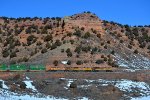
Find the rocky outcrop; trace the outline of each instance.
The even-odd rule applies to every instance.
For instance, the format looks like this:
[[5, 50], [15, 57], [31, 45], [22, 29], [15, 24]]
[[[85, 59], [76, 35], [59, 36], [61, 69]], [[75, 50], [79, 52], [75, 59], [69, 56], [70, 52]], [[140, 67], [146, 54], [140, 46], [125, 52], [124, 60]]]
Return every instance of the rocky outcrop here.
[[87, 13], [83, 13], [79, 14], [76, 14], [70, 17], [68, 17], [64, 18], [66, 23], [66, 27], [75, 27], [84, 28], [84, 31], [91, 31], [91, 29], [95, 30], [99, 33], [104, 33], [104, 30], [102, 28], [102, 22], [95, 14]]

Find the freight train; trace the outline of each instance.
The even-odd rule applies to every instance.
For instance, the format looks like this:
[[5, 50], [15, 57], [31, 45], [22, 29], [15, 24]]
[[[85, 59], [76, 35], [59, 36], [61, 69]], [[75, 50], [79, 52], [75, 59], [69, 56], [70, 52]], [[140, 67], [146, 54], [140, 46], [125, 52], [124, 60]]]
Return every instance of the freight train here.
[[49, 65], [43, 66], [45, 65], [29, 65], [31, 66], [23, 65], [12, 65], [8, 66], [3, 64], [4, 65], [0, 65], [0, 71], [3, 71], [1, 72], [6, 71], [47, 71], [45, 72], [52, 71], [76, 71], [74, 72], [79, 71], [102, 71], [111, 72], [116, 69], [112, 67], [53, 67]]

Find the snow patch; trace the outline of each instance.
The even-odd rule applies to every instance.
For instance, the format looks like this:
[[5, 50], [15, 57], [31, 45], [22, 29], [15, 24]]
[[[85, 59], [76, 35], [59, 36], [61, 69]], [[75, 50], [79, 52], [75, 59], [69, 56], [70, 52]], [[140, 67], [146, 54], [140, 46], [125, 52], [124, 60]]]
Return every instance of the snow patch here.
[[80, 85], [77, 87], [82, 88], [87, 88], [93, 85], [91, 84], [87, 85]]
[[63, 88], [68, 89], [69, 88], [71, 83], [73, 83], [75, 79], [70, 79], [62, 78], [58, 78], [60, 79], [68, 81], [67, 82], [67, 86]]
[[26, 88], [31, 89], [35, 92], [37, 92], [37, 88], [36, 90], [35, 86], [32, 85], [33, 81], [31, 81], [29, 77], [26, 76], [25, 79], [27, 80], [23, 81], [26, 85]]
[[91, 83], [95, 81], [96, 80], [89, 80], [85, 79], [86, 82]]
[[133, 100], [150, 100], [150, 96], [145, 97], [135, 98], [130, 99]]
[[81, 99], [79, 100], [90, 100], [88, 98], [84, 97]]
[[119, 82], [117, 82], [115, 86], [119, 88], [120, 90], [125, 91], [130, 91], [128, 92], [134, 91], [132, 90], [136, 88], [142, 92], [141, 94], [144, 93], [147, 93], [145, 94], [150, 93], [150, 89], [149, 85], [144, 82], [134, 82], [130, 80], [122, 80]]
[[147, 83], [143, 82], [137, 82], [129, 80], [124, 79], [120, 80], [106, 80], [100, 79], [98, 80], [101, 86], [105, 86], [106, 85], [107, 87], [107, 83], [109, 86], [109, 84], [113, 85], [118, 88], [122, 91], [129, 93], [135, 92], [140, 93], [141, 96], [145, 96], [150, 95], [150, 87]]
[[32, 85], [32, 82], [34, 81], [23, 81], [27, 86], [25, 87], [33, 90], [33, 91], [37, 91], [37, 88], [36, 90], [35, 86]]
[[9, 89], [9, 87], [5, 85], [4, 81], [2, 80], [0, 80], [1, 83], [2, 81], [2, 88], [7, 89]]
[[131, 54], [119, 53], [121, 54], [117, 53], [119, 54], [115, 53], [114, 57], [117, 64], [121, 67], [123, 67], [133, 69], [150, 69], [150, 59], [149, 58], [142, 56], [144, 55], [139, 54], [133, 55], [135, 54]]
[[30, 78], [26, 76], [26, 79], [29, 80], [30, 80]]
[[122, 71], [131, 72], [136, 72], [138, 70], [130, 69], [125, 69]]
[[70, 87], [70, 85], [74, 80], [73, 79], [69, 79], [68, 82], [67, 87]]
[[67, 61], [61, 61], [61, 63], [66, 65], [68, 63], [68, 59]]
[[122, 67], [128, 67], [128, 65], [123, 63], [119, 63], [119, 66]]

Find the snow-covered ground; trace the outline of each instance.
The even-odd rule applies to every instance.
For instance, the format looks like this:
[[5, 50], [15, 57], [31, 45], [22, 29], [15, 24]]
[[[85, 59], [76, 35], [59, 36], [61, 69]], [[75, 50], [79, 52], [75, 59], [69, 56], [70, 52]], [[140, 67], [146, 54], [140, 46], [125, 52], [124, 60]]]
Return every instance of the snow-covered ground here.
[[32, 95], [24, 94], [20, 95], [22, 94], [16, 94], [18, 93], [11, 92], [8, 90], [4, 90], [3, 88], [0, 92], [0, 100], [67, 100], [67, 99], [52, 97], [54, 96], [45, 96], [41, 94]]
[[[94, 80], [82, 79], [87, 82], [85, 83], [87, 84], [81, 83], [83, 84], [77, 84], [77, 87], [80, 88], [87, 88], [91, 86], [96, 83], [98, 87], [99, 86], [105, 86], [112, 85], [118, 88], [126, 94], [124, 95], [128, 97], [132, 100], [150, 100], [150, 85], [144, 82], [138, 82], [125, 79], [117, 80], [108, 80], [100, 79]], [[43, 94], [39, 93], [38, 92], [34, 86], [32, 84], [32, 80], [31, 82], [30, 78], [26, 77], [25, 82], [27, 86], [27, 88], [29, 88], [37, 92], [37, 93], [21, 94], [20, 92], [20, 94], [13, 92], [9, 91], [9, 87], [5, 84], [5, 81], [1, 80], [0, 80], [2, 83], [2, 87], [4, 87], [0, 89], [0, 100], [31, 100], [66, 100], [68, 99], [53, 97], [55, 96], [46, 96]], [[60, 78], [67, 81], [65, 88], [68, 89], [69, 89], [70, 84], [75, 81], [77, 81], [77, 79], [72, 79]], [[139, 97], [135, 97], [131, 95], [127, 95], [133, 93], [138, 93], [139, 95]], [[86, 97], [82, 97], [78, 100], [88, 100], [88, 98]]]
[[145, 96], [145, 97], [133, 98], [130, 100], [150, 100], [150, 96]]
[[100, 80], [98, 81], [103, 83], [100, 85], [104, 85], [109, 84], [114, 85], [114, 86], [119, 88], [120, 90], [130, 94], [131, 93], [139, 93], [140, 95], [140, 97], [139, 98], [131, 97], [129, 97], [133, 99], [131, 100], [150, 100], [150, 98], [145, 96], [150, 96], [150, 87], [147, 83], [143, 82], [137, 82], [129, 80], [124, 79], [120, 80], [112, 80], [114, 81], [110, 80], [101, 80], [103, 79]]
[[[136, 92], [140, 93], [141, 96], [145, 96], [150, 95], [150, 87], [147, 83], [143, 82], [138, 82], [125, 79], [117, 80], [106, 80], [102, 79], [94, 80], [89, 80], [85, 79], [86, 82], [88, 82], [88, 86], [87, 84], [85, 85], [82, 84], [81, 86], [79, 83], [78, 87], [87, 87], [92, 86], [92, 85], [95, 81], [96, 83], [98, 82], [100, 86], [114, 85], [114, 86], [119, 88], [121, 91], [128, 92], [128, 93], [131, 92]], [[65, 80], [69, 83], [67, 83], [67, 87], [69, 87], [71, 83], [75, 81], [77, 79], [66, 79], [64, 77], [64, 81]]]
[[[30, 78], [26, 77], [24, 82], [25, 82], [26, 86], [27, 84], [26, 88], [32, 89], [32, 90], [36, 92], [37, 93], [32, 93], [26, 94], [28, 93], [24, 94], [25, 93], [21, 94], [13, 92], [10, 91], [8, 86], [7, 86], [3, 80], [0, 80], [1, 83], [2, 81], [2, 88], [0, 88], [0, 100], [69, 100], [64, 98], [59, 98], [52, 96], [47, 96], [43, 94], [39, 93], [38, 92], [37, 90], [32, 84], [33, 81], [30, 80]], [[67, 85], [66, 88], [68, 88], [73, 81], [73, 79], [71, 80], [69, 80]], [[88, 100], [88, 98], [84, 97], [79, 97], [79, 100]]]
[[[13, 92], [11, 92], [8, 90], [1, 89], [0, 94], [0, 100], [68, 100], [68, 99], [53, 97], [55, 96], [46, 96], [42, 94], [39, 93], [35, 95], [22, 94], [18, 94]], [[90, 100], [88, 98], [84, 97], [80, 97], [79, 100]]]
[[[37, 92], [35, 96], [35, 94], [28, 95], [30, 94], [20, 94], [13, 92], [9, 91], [9, 87], [5, 84], [3, 80], [0, 80], [2, 83], [2, 89], [0, 89], [0, 100], [67, 100], [67, 99], [52, 97], [54, 96], [46, 96], [42, 94], [38, 93]], [[26, 77], [26, 81], [22, 81], [27, 85], [26, 88], [29, 88], [33, 90], [33, 91], [37, 91], [37, 90], [32, 84], [33, 81], [30, 80], [30, 78]]]
[[145, 96], [150, 95], [150, 87], [147, 83], [143, 82], [137, 82], [125, 79], [119, 80], [107, 80], [99, 79], [99, 81], [101, 84], [99, 85], [103, 85], [101, 86], [108, 84], [109, 86], [109, 84], [113, 85], [118, 88], [122, 91], [126, 92], [127, 93], [134, 93], [132, 92], [136, 93], [140, 93], [141, 96]]
[[[132, 100], [140, 100], [139, 98], [143, 98], [142, 100], [150, 100], [149, 96], [150, 97], [150, 86], [147, 83], [144, 82], [136, 82], [136, 81], [127, 80], [127, 79], [121, 79], [121, 80], [104, 80], [104, 79], [98, 79], [98, 80], [87, 80], [87, 79], [84, 79], [86, 82], [88, 82], [88, 84], [85, 84], [85, 85], [83, 84], [82, 85], [79, 84], [77, 85], [78, 88], [87, 88], [93, 85], [92, 84], [94, 84], [96, 82], [96, 83], [99, 83], [99, 86], [108, 86], [108, 85], [112, 85], [120, 89], [121, 91], [123, 91], [124, 93], [130, 94], [130, 93], [139, 93], [139, 98], [131, 97], [129, 95], [128, 97], [132, 98]], [[70, 86], [71, 83], [77, 80], [76, 79], [65, 79], [65, 78], [62, 79], [66, 80], [68, 83], [67, 83], [67, 88], [66, 89], [68, 89], [69, 86]], [[144, 99], [144, 98], [149, 98], [149, 99]], [[148, 97], [146, 97], [147, 95]]]

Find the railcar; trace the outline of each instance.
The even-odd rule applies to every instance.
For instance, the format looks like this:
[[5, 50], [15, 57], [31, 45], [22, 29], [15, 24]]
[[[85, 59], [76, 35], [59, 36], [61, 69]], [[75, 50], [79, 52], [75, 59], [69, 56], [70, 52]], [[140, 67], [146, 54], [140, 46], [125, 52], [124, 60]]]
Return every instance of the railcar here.
[[0, 71], [7, 71], [8, 67], [6, 66], [8, 65], [2, 64], [0, 66]]

